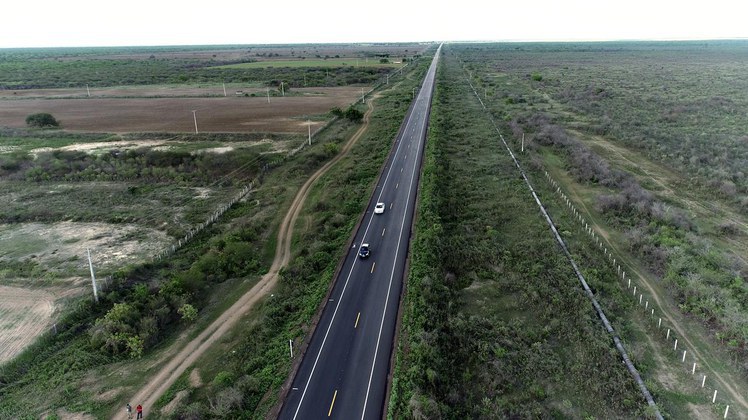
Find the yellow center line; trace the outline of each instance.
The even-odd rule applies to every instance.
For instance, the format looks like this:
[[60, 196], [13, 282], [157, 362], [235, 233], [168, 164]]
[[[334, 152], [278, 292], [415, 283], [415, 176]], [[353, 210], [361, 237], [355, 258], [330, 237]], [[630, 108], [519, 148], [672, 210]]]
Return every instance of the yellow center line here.
[[354, 328], [358, 328], [357, 327], [360, 317], [361, 313], [359, 311], [355, 322]]
[[385, 227], [382, 232], [382, 236], [384, 236], [386, 229]]
[[375, 261], [372, 266], [371, 273], [373, 273], [376, 263]]
[[337, 393], [337, 390], [335, 390], [333, 398], [328, 412], [328, 417], [332, 416], [331, 415], [332, 410], [334, 405]]

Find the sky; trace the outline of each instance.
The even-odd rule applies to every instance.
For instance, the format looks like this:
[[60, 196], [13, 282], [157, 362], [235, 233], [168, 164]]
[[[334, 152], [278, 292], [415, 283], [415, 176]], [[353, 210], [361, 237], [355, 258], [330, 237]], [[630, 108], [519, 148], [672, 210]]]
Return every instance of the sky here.
[[286, 0], [277, 2], [264, 0], [213, 0], [207, 1], [181, 0], [130, 0], [117, 2], [82, 0], [38, 0], [34, 2], [6, 0], [2, 7], [3, 18], [0, 27], [0, 48], [32, 47], [243, 44], [456, 41], [572, 41], [748, 38], [748, 0], [714, 0], [704, 1], [670, 0], [385, 0], [366, 1], [344, 0]]

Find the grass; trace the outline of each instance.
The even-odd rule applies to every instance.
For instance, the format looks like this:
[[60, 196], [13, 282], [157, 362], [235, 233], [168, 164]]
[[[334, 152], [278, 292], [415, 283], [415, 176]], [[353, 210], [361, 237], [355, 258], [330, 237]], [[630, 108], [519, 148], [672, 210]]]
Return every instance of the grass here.
[[[486, 101], [494, 116], [501, 119], [511, 141], [517, 146], [523, 132], [526, 136], [527, 160], [548, 170], [596, 229], [607, 237], [606, 243], [625, 263], [627, 273], [647, 282], [664, 303], [662, 308], [688, 335], [689, 352], [698, 351], [707, 370], [721, 375], [737, 390], [745, 388], [742, 378], [745, 337], [741, 328], [745, 312], [742, 285], [748, 270], [744, 256], [747, 248], [745, 240], [746, 220], [743, 202], [746, 191], [742, 168], [746, 150], [742, 131], [746, 118], [730, 109], [747, 101], [736, 76], [748, 63], [741, 51], [744, 41], [711, 42], [484, 45], [463, 48], [459, 54], [478, 89], [486, 92]], [[672, 390], [672, 382], [658, 387], [670, 412], [688, 413], [677, 397], [672, 405], [667, 399], [675, 392], [693, 397], [694, 388]], [[610, 197], [626, 195], [623, 190], [640, 192], [628, 195], [631, 203], [640, 203], [640, 209], [610, 210]], [[610, 174], [630, 180], [624, 187], [611, 179]], [[657, 207], [663, 211], [648, 212], [644, 197]], [[656, 375], [671, 375], [669, 368], [658, 369]], [[731, 150], [718, 157], [712, 155], [718, 150]], [[658, 353], [667, 353], [665, 344]]]
[[[433, 107], [418, 209], [419, 218], [413, 243], [403, 317], [403, 332], [399, 345], [388, 418], [563, 417], [627, 417], [644, 415], [646, 404], [620, 362], [609, 338], [586, 300], [577, 281], [543, 221], [529, 192], [465, 81], [451, 46], [447, 46], [439, 73]], [[614, 276], [600, 255], [580, 247], [576, 252], [598, 275], [591, 276], [594, 287], [616, 293]], [[549, 207], [557, 208], [547, 185], [534, 179], [533, 185]], [[582, 233], [567, 227], [570, 237], [580, 237]]]
[[[262, 86], [277, 86], [281, 80], [291, 87], [342, 86], [353, 84], [370, 84], [380, 79], [380, 73], [399, 65], [378, 63], [379, 56], [408, 57], [418, 56], [427, 46], [417, 44], [397, 45], [393, 44], [364, 46], [358, 44], [326, 46], [306, 44], [285, 46], [210, 46], [33, 49], [0, 49], [0, 89], [17, 90], [40, 88], [76, 88], [84, 92], [87, 84], [92, 90], [104, 86], [171, 85], [235, 84]], [[272, 57], [281, 60], [317, 62], [316, 69], [286, 66], [268, 68], [268, 63], [255, 67], [223, 67]], [[355, 57], [340, 60], [334, 55], [343, 56], [360, 55], [361, 64], [369, 57], [370, 66], [355, 67]], [[326, 62], [341, 62], [328, 68]], [[343, 67], [342, 60], [349, 64]]]

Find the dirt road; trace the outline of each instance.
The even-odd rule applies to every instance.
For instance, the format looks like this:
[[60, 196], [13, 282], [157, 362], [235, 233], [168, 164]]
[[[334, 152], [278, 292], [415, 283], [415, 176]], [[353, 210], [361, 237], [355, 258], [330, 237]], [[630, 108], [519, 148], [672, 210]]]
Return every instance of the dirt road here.
[[344, 146], [339, 154], [314, 173], [300, 188], [279, 228], [275, 256], [268, 272], [260, 281], [194, 339], [186, 344], [178, 340], [167, 353], [177, 353], [157, 373], [147, 380], [146, 384], [129, 399], [118, 406], [122, 406], [129, 401], [141, 404], [149, 411], [158, 399], [187, 369], [193, 365], [208, 348], [234, 326], [253, 306], [256, 302], [267, 295], [277, 284], [279, 270], [290, 262], [293, 227], [312, 187], [321, 176], [347, 155], [352, 147], [367, 129], [370, 115], [373, 109], [373, 98], [369, 102], [369, 108], [365, 114], [362, 125]]

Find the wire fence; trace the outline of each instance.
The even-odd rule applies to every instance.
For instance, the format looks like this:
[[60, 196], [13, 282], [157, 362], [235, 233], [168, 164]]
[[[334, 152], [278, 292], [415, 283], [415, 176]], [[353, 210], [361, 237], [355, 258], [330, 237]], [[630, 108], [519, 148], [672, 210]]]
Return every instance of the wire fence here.
[[[642, 286], [643, 280], [640, 276], [633, 278], [626, 273], [626, 266], [622, 264], [622, 259], [609, 250], [605, 242], [596, 232], [594, 226], [589, 223], [577, 209], [552, 176], [546, 170], [544, 176], [582, 229], [604, 255], [615, 270], [617, 276], [625, 287], [631, 292], [630, 296], [635, 300], [638, 308], [643, 311], [645, 316], [650, 318], [652, 327], [659, 331], [657, 337], [666, 341], [668, 348], [672, 347], [670, 355], [681, 363], [685, 371], [693, 377], [693, 385], [701, 389], [724, 419], [730, 412], [730, 400], [721, 396], [727, 392], [718, 393], [719, 385], [717, 379], [707, 388], [707, 374], [702, 372], [702, 368], [706, 364], [697, 356], [695, 351], [683, 345], [683, 340], [679, 343], [675, 326], [667, 316], [658, 315], [664, 313]], [[560, 235], [557, 228], [545, 209], [511, 149], [500, 132], [498, 126], [468, 77], [467, 81], [484, 110], [488, 115], [503, 144], [517, 167], [556, 238], [570, 262], [587, 295], [593, 304], [607, 330], [613, 337], [614, 343], [621, 354], [628, 369], [635, 379], [648, 403], [654, 409], [656, 418], [663, 418], [644, 382], [628, 356], [619, 337], [605, 316], [602, 308], [597, 301]]]

